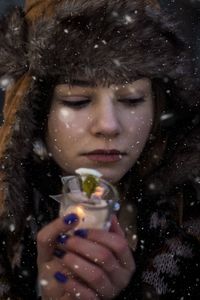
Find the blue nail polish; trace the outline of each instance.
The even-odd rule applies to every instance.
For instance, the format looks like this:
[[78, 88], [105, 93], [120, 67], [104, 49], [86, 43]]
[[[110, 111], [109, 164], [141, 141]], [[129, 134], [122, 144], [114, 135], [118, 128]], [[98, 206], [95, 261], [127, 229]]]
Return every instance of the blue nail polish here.
[[72, 213], [64, 217], [64, 222], [67, 226], [68, 225], [72, 224], [78, 221], [78, 216], [76, 214]]
[[53, 255], [59, 258], [63, 258], [66, 253], [64, 250], [56, 249], [55, 249], [53, 253]]
[[56, 272], [54, 275], [55, 279], [59, 282], [62, 283], [66, 283], [68, 280], [67, 275], [66, 277], [63, 273], [59, 272]]
[[88, 230], [86, 229], [79, 229], [75, 231], [74, 230], [74, 235], [82, 238], [87, 238], [88, 234]]
[[69, 236], [70, 235], [65, 234], [61, 234], [61, 236], [60, 234], [56, 240], [56, 242], [63, 245], [63, 243], [64, 245], [67, 240], [68, 240]]

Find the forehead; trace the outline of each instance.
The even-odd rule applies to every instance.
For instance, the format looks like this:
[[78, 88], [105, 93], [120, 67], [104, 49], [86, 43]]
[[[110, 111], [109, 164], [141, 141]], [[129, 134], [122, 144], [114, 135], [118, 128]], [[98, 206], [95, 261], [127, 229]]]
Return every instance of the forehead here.
[[101, 88], [113, 90], [115, 91], [132, 90], [134, 91], [135, 89], [143, 91], [147, 91], [151, 89], [151, 80], [147, 78], [142, 78], [135, 80], [132, 82], [126, 82], [118, 84], [114, 84], [110, 83], [107, 82], [103, 84], [102, 82], [96, 82], [92, 80], [84, 78], [77, 78], [79, 79], [74, 79], [69, 82], [70, 81], [59, 81], [59, 82], [56, 86], [56, 90], [63, 91], [66, 89], [72, 89], [81, 88], [82, 90], [90, 88], [94, 90], [95, 89], [103, 89]]

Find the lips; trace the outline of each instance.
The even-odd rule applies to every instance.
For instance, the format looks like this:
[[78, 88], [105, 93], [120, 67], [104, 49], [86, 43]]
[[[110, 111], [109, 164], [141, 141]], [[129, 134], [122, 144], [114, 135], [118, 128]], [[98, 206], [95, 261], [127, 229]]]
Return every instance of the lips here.
[[95, 150], [85, 154], [85, 155], [89, 160], [101, 162], [115, 162], [120, 161], [125, 154], [125, 153], [115, 149], [103, 150], [105, 149], [98, 149], [96, 150]]

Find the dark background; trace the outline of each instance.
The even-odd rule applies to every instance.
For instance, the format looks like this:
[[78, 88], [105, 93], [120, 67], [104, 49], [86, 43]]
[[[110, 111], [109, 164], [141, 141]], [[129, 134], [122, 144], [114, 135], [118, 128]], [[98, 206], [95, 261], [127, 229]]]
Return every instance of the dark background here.
[[[200, 68], [200, 11], [200, 0], [160, 0], [161, 7], [169, 12], [177, 15], [177, 19], [181, 22], [183, 29], [184, 34], [189, 41], [194, 51], [194, 57], [196, 60], [196, 65]], [[4, 14], [8, 10], [10, 6], [15, 5], [19, 5], [24, 6], [24, 0], [0, 0], [0, 16]], [[2, 112], [3, 98], [3, 93], [0, 88], [0, 124], [2, 121], [2, 115], [1, 110]]]

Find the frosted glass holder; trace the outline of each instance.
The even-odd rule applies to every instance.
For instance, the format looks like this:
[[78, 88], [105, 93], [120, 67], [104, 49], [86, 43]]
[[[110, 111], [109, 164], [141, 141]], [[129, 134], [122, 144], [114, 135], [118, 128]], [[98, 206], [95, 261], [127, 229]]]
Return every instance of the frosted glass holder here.
[[111, 184], [102, 178], [98, 178], [95, 184], [95, 189], [91, 192], [86, 192], [83, 185], [84, 177], [77, 175], [72, 176], [67, 176], [61, 178], [63, 186], [62, 195], [50, 196], [54, 199], [60, 203], [59, 215], [64, 216], [73, 213], [77, 214], [79, 217], [79, 222], [76, 229], [81, 228], [91, 228], [104, 229], [108, 230], [110, 226], [111, 222], [111, 215], [119, 210], [120, 206], [118, 200], [119, 202], [119, 196], [116, 188]]

